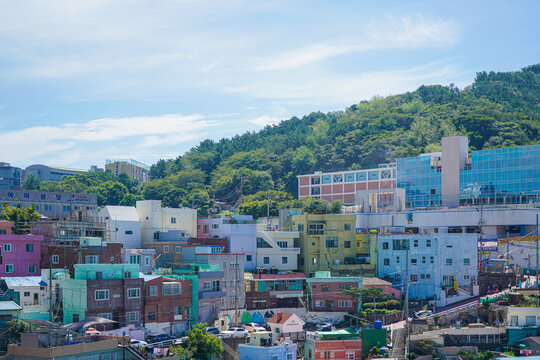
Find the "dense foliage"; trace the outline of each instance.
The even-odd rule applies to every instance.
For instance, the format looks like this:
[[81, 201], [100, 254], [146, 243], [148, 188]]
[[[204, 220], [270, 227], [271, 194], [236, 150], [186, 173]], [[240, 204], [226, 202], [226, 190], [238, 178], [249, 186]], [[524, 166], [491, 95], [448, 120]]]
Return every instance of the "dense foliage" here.
[[205, 332], [206, 323], [199, 323], [188, 331], [188, 337], [187, 346], [184, 347], [180, 345], [173, 348], [172, 352], [182, 358], [187, 359], [198, 359], [203, 360], [207, 359], [220, 358], [224, 350], [223, 348], [221, 339], [214, 335]]
[[30, 232], [30, 224], [31, 222], [39, 220], [40, 214], [35, 211], [34, 207], [23, 208], [4, 205], [0, 207], [0, 220], [3, 220], [13, 222], [14, 226], [13, 229], [13, 233], [18, 235], [29, 234]]
[[[329, 171], [374, 167], [381, 163], [393, 162], [398, 157], [414, 156], [424, 152], [439, 151], [441, 137], [461, 134], [469, 137], [471, 150], [498, 147], [526, 145], [540, 142], [540, 63], [515, 72], [490, 73], [480, 72], [472, 85], [462, 90], [452, 86], [421, 86], [416, 91], [388, 97], [375, 97], [369, 101], [363, 101], [344, 110], [326, 113], [316, 112], [300, 118], [294, 117], [274, 126], [268, 126], [257, 132], [251, 132], [218, 141], [205, 140], [182, 156], [169, 160], [160, 160], [151, 166], [150, 175], [152, 179], [139, 189], [128, 184], [118, 178], [107, 178], [103, 175], [105, 181], [98, 183], [87, 182], [81, 190], [100, 194], [100, 204], [132, 204], [135, 196], [141, 196], [147, 199], [161, 199], [166, 206], [196, 206], [201, 214], [240, 208], [240, 212], [265, 217], [268, 190], [272, 190], [270, 204], [271, 214], [275, 215], [279, 204], [297, 196], [297, 176], [318, 170]], [[78, 188], [75, 180], [65, 180], [67, 188]], [[114, 181], [120, 181], [127, 189], [117, 185]], [[50, 188], [51, 184], [41, 184], [42, 188]]]

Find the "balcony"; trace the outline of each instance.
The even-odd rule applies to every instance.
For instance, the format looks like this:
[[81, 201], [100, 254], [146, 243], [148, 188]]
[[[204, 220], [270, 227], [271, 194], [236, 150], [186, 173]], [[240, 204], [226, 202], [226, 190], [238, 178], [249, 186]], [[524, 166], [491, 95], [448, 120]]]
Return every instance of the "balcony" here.
[[199, 297], [200, 299], [217, 298], [225, 297], [226, 296], [226, 292], [221, 290], [217, 291], [200, 291], [199, 293]]

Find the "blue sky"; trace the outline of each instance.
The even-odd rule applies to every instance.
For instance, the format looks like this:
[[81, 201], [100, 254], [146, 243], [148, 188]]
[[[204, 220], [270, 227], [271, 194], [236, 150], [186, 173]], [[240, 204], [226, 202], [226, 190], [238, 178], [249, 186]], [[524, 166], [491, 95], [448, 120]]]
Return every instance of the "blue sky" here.
[[455, 84], [460, 88], [470, 84], [479, 70], [509, 71], [540, 62], [540, 1], [294, 1], [118, 0], [36, 1], [0, 1], [0, 160], [22, 167], [35, 163], [82, 168], [95, 164], [102, 166], [107, 158], [131, 158], [150, 164], [161, 158], [174, 158], [206, 138], [217, 139], [256, 130], [292, 116], [301, 116], [310, 112], [338, 110], [377, 95], [385, 96], [415, 89], [422, 84]]

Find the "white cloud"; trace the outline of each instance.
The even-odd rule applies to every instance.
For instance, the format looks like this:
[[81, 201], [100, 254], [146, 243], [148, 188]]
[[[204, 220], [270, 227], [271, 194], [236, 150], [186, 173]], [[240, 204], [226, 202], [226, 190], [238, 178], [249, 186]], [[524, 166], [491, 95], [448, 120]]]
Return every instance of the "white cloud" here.
[[437, 21], [427, 20], [420, 15], [396, 18], [389, 15], [385, 21], [373, 22], [364, 27], [356, 37], [337, 40], [330, 43], [320, 43], [283, 53], [274, 58], [261, 60], [256, 69], [261, 71], [291, 69], [297, 68], [329, 58], [353, 52], [394, 49], [399, 48], [442, 47], [452, 46], [458, 42], [459, 32], [457, 25], [450, 21]]
[[281, 121], [285, 119], [283, 118], [278, 117], [274, 117], [263, 115], [265, 116], [260, 116], [254, 119], [248, 121], [251, 123], [262, 127], [263, 127], [267, 125], [275, 125], [279, 123]]
[[[219, 121], [213, 120], [200, 115], [192, 115], [186, 116], [175, 114], [120, 118], [105, 118], [93, 120], [83, 123], [70, 123], [59, 126], [38, 126], [16, 131], [4, 132], [1, 137], [0, 158], [7, 159], [14, 163], [19, 163], [46, 155], [60, 163], [54, 164], [65, 166], [80, 163], [82, 159], [99, 159], [99, 153], [106, 157], [111, 157], [114, 152], [119, 151], [130, 154], [138, 154], [142, 155], [155, 147], [177, 145], [204, 138], [204, 129], [217, 125]], [[125, 145], [120, 146], [124, 141]]]

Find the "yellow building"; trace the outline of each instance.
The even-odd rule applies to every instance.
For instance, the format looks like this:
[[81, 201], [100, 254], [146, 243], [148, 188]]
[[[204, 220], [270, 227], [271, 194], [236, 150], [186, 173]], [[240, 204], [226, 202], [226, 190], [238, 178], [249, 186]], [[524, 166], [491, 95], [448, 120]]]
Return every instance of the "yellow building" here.
[[300, 247], [299, 270], [303, 272], [310, 277], [314, 276], [316, 271], [331, 271], [332, 274], [339, 275], [354, 275], [358, 276], [362, 270], [359, 259], [357, 259], [357, 243], [355, 231], [356, 225], [356, 215], [328, 214], [301, 214], [292, 216], [292, 229], [300, 234], [298, 247]]
[[134, 160], [106, 160], [105, 170], [110, 170], [115, 176], [119, 176], [121, 174], [125, 174], [132, 179], [136, 180], [141, 185], [148, 180], [149, 170], [149, 166], [141, 163]]

